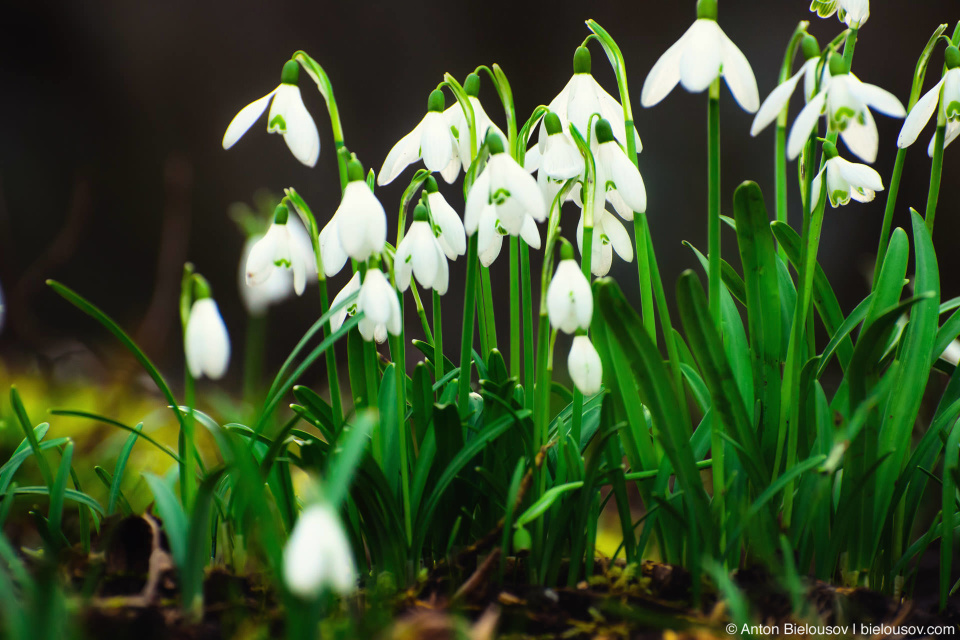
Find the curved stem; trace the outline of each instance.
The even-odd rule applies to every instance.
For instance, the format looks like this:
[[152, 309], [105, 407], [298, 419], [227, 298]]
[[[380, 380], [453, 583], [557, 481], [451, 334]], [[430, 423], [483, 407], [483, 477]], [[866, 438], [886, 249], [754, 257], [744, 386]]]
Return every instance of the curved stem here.
[[925, 213], [926, 225], [932, 236], [941, 181], [946, 125], [946, 119], [944, 115], [944, 110], [941, 106], [939, 112], [934, 147], [934, 151], [931, 168], [930, 183]]
[[721, 262], [720, 177], [720, 125], [719, 102], [720, 82], [719, 77], [710, 85], [708, 104], [708, 212], [709, 308], [717, 330], [722, 334], [720, 298], [721, 276]]
[[[789, 105], [785, 105], [778, 116], [777, 121], [775, 148], [775, 167], [776, 179], [775, 183], [776, 213], [776, 220], [788, 223], [788, 208], [787, 201], [788, 193], [786, 147], [787, 134], [786, 133]], [[779, 77], [779, 84], [786, 82], [791, 76], [793, 61], [803, 37], [809, 25], [809, 21], [801, 21], [795, 30], [786, 50]], [[781, 247], [779, 251], [782, 258], [786, 261], [785, 253]]]

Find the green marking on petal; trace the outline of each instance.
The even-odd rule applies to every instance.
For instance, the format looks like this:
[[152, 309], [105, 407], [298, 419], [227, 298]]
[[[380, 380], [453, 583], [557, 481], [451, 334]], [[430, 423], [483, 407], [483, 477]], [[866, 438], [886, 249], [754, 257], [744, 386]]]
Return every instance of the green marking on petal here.
[[284, 119], [281, 114], [276, 114], [270, 121], [268, 124], [268, 132], [273, 133], [279, 132], [280, 133], [286, 133], [287, 127]]
[[500, 188], [491, 195], [490, 200], [491, 204], [502, 205], [509, 199], [511, 195], [510, 191], [504, 188]]
[[282, 258], [274, 260], [274, 265], [278, 267], [291, 268], [292, 264], [288, 259]]
[[494, 224], [497, 232], [504, 237], [510, 233], [501, 225], [500, 219], [496, 219]]
[[406, 257], [404, 261], [407, 265], [408, 264], [412, 262], [412, 254]]

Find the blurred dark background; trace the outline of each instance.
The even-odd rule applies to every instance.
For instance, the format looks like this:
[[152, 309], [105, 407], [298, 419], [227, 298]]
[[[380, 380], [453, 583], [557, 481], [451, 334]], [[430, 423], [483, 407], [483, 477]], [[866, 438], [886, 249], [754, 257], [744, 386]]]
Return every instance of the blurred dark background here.
[[[378, 170], [389, 148], [424, 115], [427, 96], [447, 70], [461, 79], [478, 64], [498, 62], [511, 80], [521, 124], [536, 105], [549, 102], [570, 78], [572, 53], [588, 32], [582, 21], [594, 17], [618, 40], [626, 59], [638, 129], [644, 146], [639, 162], [649, 193], [649, 219], [669, 298], [677, 275], [697, 262], [681, 240], [706, 248], [706, 97], [678, 90], [649, 111], [638, 106], [641, 84], [659, 55], [682, 34], [695, 17], [694, 0], [585, 3], [478, 2], [474, 3], [235, 1], [112, 2], [8, 3], [0, 29], [0, 84], [4, 89], [0, 143], [0, 278], [9, 309], [0, 349], [8, 363], [54, 366], [88, 347], [97, 355], [114, 346], [106, 333], [44, 286], [45, 278], [58, 278], [99, 305], [144, 343], [146, 351], [175, 376], [182, 361], [176, 305], [182, 263], [189, 258], [211, 282], [235, 345], [229, 385], [239, 385], [245, 315], [237, 291], [237, 266], [244, 239], [226, 212], [231, 202], [250, 202], [256, 190], [295, 186], [324, 223], [340, 201], [336, 165], [324, 102], [304, 73], [303, 96], [321, 131], [321, 156], [315, 170], [299, 165], [278, 136], [265, 134], [265, 117], [228, 153], [219, 146], [226, 125], [240, 108], [278, 85], [282, 63], [302, 47], [326, 68], [337, 93], [347, 144], [367, 166]], [[873, 0], [873, 16], [861, 31], [853, 69], [860, 78], [892, 91], [906, 104], [916, 59], [936, 25], [960, 19], [958, 0]], [[774, 88], [786, 42], [799, 20], [808, 20], [823, 45], [842, 29], [836, 17], [823, 21], [808, 11], [808, 0], [727, 0], [721, 3], [720, 24], [752, 63], [763, 98]], [[880, 194], [874, 203], [827, 211], [820, 257], [848, 312], [865, 293], [887, 196]], [[729, 214], [734, 187], [746, 178], [758, 181], [773, 205], [773, 127], [754, 139], [748, 135], [752, 117], [740, 110], [725, 89], [722, 100], [723, 213]], [[960, 294], [958, 252], [951, 250], [960, 231], [959, 148], [947, 150], [935, 233], [945, 298]], [[278, 364], [318, 313], [315, 288], [273, 310], [269, 362]], [[932, 126], [908, 155], [897, 211], [897, 224], [908, 224], [908, 206], [925, 206], [930, 162], [925, 153]], [[455, 265], [445, 307], [448, 350], [457, 348], [463, 259]], [[888, 184], [901, 122], [877, 115], [882, 149], [875, 167]], [[506, 343], [507, 251], [494, 266], [501, 346]], [[395, 226], [395, 211], [411, 168], [399, 180], [377, 192]], [[614, 273], [630, 296], [638, 300], [636, 265], [614, 261]], [[595, 76], [615, 95], [614, 77], [598, 46], [592, 44]], [[501, 108], [487, 81], [480, 96], [490, 114], [502, 125]], [[799, 229], [795, 165], [791, 163], [791, 222]], [[943, 46], [935, 51], [926, 88], [939, 78]], [[732, 233], [725, 230], [725, 257], [738, 264]], [[565, 236], [573, 240], [577, 214], [571, 210], [564, 217]], [[459, 185], [443, 191], [460, 210]], [[347, 281], [343, 273], [331, 282], [331, 296]], [[411, 337], [420, 330], [409, 302]]]

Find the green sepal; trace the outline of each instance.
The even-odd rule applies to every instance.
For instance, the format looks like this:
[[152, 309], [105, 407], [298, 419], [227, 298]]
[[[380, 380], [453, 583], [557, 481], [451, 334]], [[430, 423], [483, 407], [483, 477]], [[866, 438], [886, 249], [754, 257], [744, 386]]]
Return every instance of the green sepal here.
[[445, 108], [445, 97], [442, 91], [437, 88], [430, 93], [428, 100], [428, 111], [435, 112], [443, 112]]
[[199, 300], [212, 297], [212, 290], [207, 280], [202, 275], [194, 273], [192, 277], [193, 283], [194, 303]]
[[596, 134], [598, 143], [602, 144], [613, 140], [614, 138], [611, 125], [607, 119], [599, 119], [596, 125]]
[[464, 91], [468, 96], [475, 97], [479, 97], [480, 85], [480, 79], [479, 75], [475, 73], [470, 73], [467, 77], [463, 85]]
[[718, 12], [717, 0], [698, 0], [697, 7], [697, 19], [706, 19], [715, 21], [717, 20]]
[[558, 115], [553, 112], [548, 112], [544, 117], [544, 122], [548, 135], [553, 135], [562, 132], [562, 125]]
[[585, 46], [581, 46], [576, 49], [573, 62], [574, 74], [591, 73], [592, 65], [592, 59], [589, 51]]
[[283, 67], [281, 75], [281, 83], [284, 84], [294, 85], [294, 86], [298, 85], [299, 73], [299, 64], [294, 60], [288, 60]]

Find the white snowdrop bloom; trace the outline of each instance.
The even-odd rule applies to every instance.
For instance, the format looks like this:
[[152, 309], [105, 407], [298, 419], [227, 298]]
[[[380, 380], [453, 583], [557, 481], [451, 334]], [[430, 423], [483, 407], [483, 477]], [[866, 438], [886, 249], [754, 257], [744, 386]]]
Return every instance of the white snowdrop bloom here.
[[[454, 165], [453, 176], [448, 178], [447, 174], [442, 173], [445, 180], [450, 184], [456, 178], [461, 165], [464, 172], [470, 168], [471, 142], [471, 134], [464, 111], [459, 101], [455, 100], [453, 104], [444, 111], [445, 122], [456, 132], [457, 152], [460, 164]], [[504, 139], [508, 138], [488, 115], [479, 100], [480, 78], [476, 73], [470, 73], [463, 85], [464, 91], [473, 110], [476, 130], [476, 139], [478, 148], [482, 144], [488, 133], [492, 132]]]
[[452, 182], [458, 172], [458, 165], [454, 165], [455, 171], [452, 176], [446, 170], [457, 158], [457, 142], [444, 116], [445, 99], [441, 90], [433, 90], [428, 98], [428, 113], [413, 130], [398, 141], [388, 154], [378, 175], [377, 181], [379, 185], [386, 185], [395, 180], [406, 167], [422, 158], [427, 171], [440, 172], [448, 183]]
[[626, 220], [632, 220], [634, 212], [646, 212], [647, 198], [644, 183], [637, 167], [626, 155], [614, 138], [608, 120], [601, 120], [596, 127], [596, 139], [599, 144], [595, 153], [596, 163], [596, 198], [599, 204], [595, 206], [595, 210], [603, 209], [603, 199], [609, 200], [617, 212]]
[[[263, 315], [269, 307], [286, 299], [294, 293], [294, 286], [292, 269], [273, 269], [272, 274], [259, 284], [247, 283], [247, 260], [253, 248], [265, 235], [261, 234], [249, 238], [244, 246], [238, 271], [239, 289], [241, 298], [248, 313], [255, 316]], [[317, 275], [316, 262], [313, 255], [313, 249], [309, 235], [297, 216], [289, 219], [286, 225], [291, 236], [290, 242], [294, 250], [310, 257], [305, 263], [307, 283], [311, 282]]]
[[593, 302], [590, 284], [583, 274], [580, 266], [573, 258], [572, 248], [565, 240], [561, 253], [561, 259], [547, 292], [547, 307], [549, 320], [553, 327], [568, 334], [572, 334], [579, 330], [588, 330], [593, 314]]
[[368, 269], [363, 278], [357, 303], [357, 311], [361, 311], [365, 314], [358, 324], [358, 328], [363, 339], [367, 341], [375, 340], [379, 343], [386, 342], [388, 332], [395, 336], [401, 334], [402, 324], [402, 318], [400, 306], [396, 291], [391, 285], [379, 268], [373, 267]]
[[[592, 274], [599, 277], [604, 276], [610, 271], [614, 252], [627, 262], [631, 262], [633, 258], [633, 246], [629, 234], [619, 220], [611, 213], [604, 209], [596, 209], [594, 213], [594, 223], [592, 235], [592, 245], [591, 270]], [[577, 230], [577, 240], [579, 252], [583, 255], [583, 237], [584, 223], [582, 213]]]
[[798, 115], [791, 129], [787, 144], [787, 156], [792, 160], [798, 157], [822, 114], [827, 118], [829, 131], [839, 133], [849, 150], [868, 163], [875, 162], [878, 150], [879, 140], [876, 124], [870, 112], [870, 108], [893, 117], [904, 117], [907, 113], [898, 98], [880, 87], [862, 82], [850, 73], [841, 57], [835, 54], [830, 57], [830, 77], [825, 79], [820, 91], [812, 98]]
[[364, 262], [382, 251], [386, 240], [386, 214], [381, 204], [364, 180], [362, 164], [352, 159], [348, 164], [348, 181], [340, 204], [333, 216], [320, 232], [319, 241], [324, 270], [327, 277], [335, 276], [344, 266], [348, 257], [360, 262]]
[[844, 22], [850, 27], [858, 28], [864, 24], [870, 15], [869, 0], [813, 0], [809, 10], [815, 12], [822, 18], [827, 18], [838, 12], [838, 17], [840, 21]]
[[478, 233], [478, 249], [482, 261], [486, 255], [490, 264], [499, 253], [498, 244], [502, 243], [502, 236], [507, 234], [522, 237], [529, 246], [535, 249], [540, 249], [540, 237], [536, 223], [546, 220], [547, 211], [542, 195], [534, 178], [528, 173], [511, 157], [503, 151], [502, 139], [495, 134], [489, 134], [486, 143], [490, 151], [490, 157], [485, 167], [472, 186], [467, 197], [464, 224], [467, 235]]
[[[616, 138], [625, 145], [627, 141], [622, 105], [601, 86], [597, 82], [591, 73], [592, 62], [589, 50], [585, 47], [577, 47], [574, 58], [574, 73], [572, 77], [560, 92], [548, 105], [549, 110], [557, 115], [562, 125], [561, 129], [566, 132], [568, 123], [576, 127], [580, 134], [586, 139], [591, 133], [587, 127], [594, 113], [610, 121]], [[545, 120], [539, 124], [538, 143], [538, 152], [543, 155], [548, 137]], [[635, 142], [638, 152], [643, 148], [638, 134], [634, 132]], [[536, 157], [532, 157], [530, 163], [535, 163]]]
[[302, 511], [285, 546], [283, 560], [284, 580], [291, 593], [305, 599], [314, 599], [328, 588], [340, 595], [347, 595], [356, 590], [357, 572], [353, 557], [353, 552], [338, 516], [332, 508], [324, 504], [315, 504]]
[[[948, 69], [939, 82], [919, 99], [907, 117], [898, 139], [898, 147], [903, 148], [912, 146], [939, 106], [943, 109], [947, 120], [947, 127], [944, 148], [960, 134], [960, 49], [951, 45], [946, 52], [946, 64]], [[932, 158], [935, 141], [935, 136], [928, 148], [928, 153]]]
[[434, 230], [428, 219], [427, 207], [419, 203], [414, 210], [414, 221], [397, 248], [394, 263], [397, 286], [402, 293], [409, 288], [412, 276], [426, 289], [434, 289], [440, 296], [446, 293], [449, 280], [449, 267], [443, 250], [435, 235]]
[[438, 241], [443, 251], [449, 260], [455, 261], [457, 257], [466, 254], [466, 235], [462, 221], [457, 213], [438, 190], [437, 181], [430, 175], [425, 181], [426, 199], [433, 219], [434, 229]]
[[884, 189], [879, 173], [867, 165], [848, 162], [839, 156], [835, 145], [825, 141], [823, 151], [827, 159], [822, 170], [814, 178], [812, 183], [811, 202], [818, 203], [825, 176], [827, 195], [833, 208], [848, 204], [851, 199], [861, 202], [870, 202], [875, 198], [876, 192]]
[[960, 365], [960, 340], [954, 340], [947, 345], [947, 346], [939, 357], [949, 363], [955, 366]]
[[[755, 136], [776, 120], [779, 115], [788, 104], [802, 78], [804, 82], [804, 97], [807, 102], [815, 95], [818, 78], [818, 69], [821, 59], [819, 45], [813, 36], [806, 34], [801, 41], [801, 48], [805, 57], [805, 62], [797, 73], [776, 87], [763, 102], [758, 110], [751, 128], [751, 136]], [[819, 71], [825, 75], [824, 82], [829, 76], [829, 72], [825, 65]]]
[[184, 338], [186, 359], [189, 371], [196, 380], [205, 376], [212, 379], [221, 379], [226, 372], [230, 357], [230, 342], [226, 327], [219, 312], [216, 302], [210, 296], [210, 290], [205, 280], [195, 275], [195, 288], [197, 292], [189, 314]]
[[302, 294], [306, 285], [306, 277], [311, 265], [315, 263], [312, 247], [304, 246], [292, 230], [293, 225], [288, 224], [289, 211], [285, 205], [281, 204], [276, 209], [274, 220], [266, 233], [253, 247], [248, 256], [246, 263], [246, 283], [251, 286], [264, 285], [278, 267], [291, 270], [293, 275], [293, 288], [298, 296]]
[[567, 361], [569, 373], [577, 389], [585, 396], [592, 396], [600, 391], [602, 383], [602, 366], [599, 355], [589, 338], [585, 335], [579, 335], [574, 337]]
[[[544, 117], [544, 125], [547, 131], [547, 135], [542, 158], [536, 146], [530, 151], [537, 154], [537, 161], [536, 165], [538, 172], [537, 182], [543, 194], [545, 203], [548, 207], [552, 206], [553, 201], [565, 182], [570, 179], [583, 175], [585, 165], [584, 160], [577, 147], [569, 135], [564, 133], [558, 114], [549, 111]], [[526, 161], [524, 169], [529, 170]]]
[[315, 123], [304, 105], [298, 85], [299, 67], [296, 61], [290, 60], [285, 63], [282, 72], [280, 85], [265, 96], [247, 105], [236, 115], [228, 126], [222, 141], [223, 149], [230, 149], [260, 117], [270, 103], [267, 129], [268, 133], [280, 133], [296, 159], [307, 166], [314, 167], [317, 161], [320, 149], [320, 141], [318, 131]]
[[717, 0], [699, 0], [697, 8], [697, 19], [684, 35], [663, 54], [651, 70], [644, 83], [641, 94], [641, 102], [644, 107], [649, 107], [661, 102], [679, 82], [688, 92], [697, 93], [705, 91], [719, 76], [723, 77], [737, 102], [746, 112], [755, 113], [759, 106], [759, 95], [755, 77], [747, 58], [717, 24]]
[[[334, 298], [330, 305], [330, 309], [334, 309], [341, 303], [360, 290], [361, 283], [360, 272], [356, 271], [348, 282]], [[358, 309], [358, 303], [356, 298], [354, 301], [348, 304], [342, 309], [337, 312], [330, 320], [331, 330], [335, 332], [340, 329], [347, 317], [355, 315]]]

